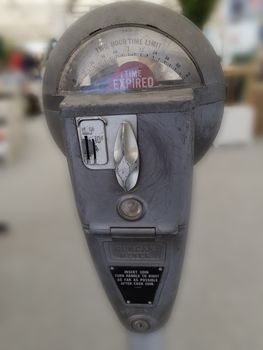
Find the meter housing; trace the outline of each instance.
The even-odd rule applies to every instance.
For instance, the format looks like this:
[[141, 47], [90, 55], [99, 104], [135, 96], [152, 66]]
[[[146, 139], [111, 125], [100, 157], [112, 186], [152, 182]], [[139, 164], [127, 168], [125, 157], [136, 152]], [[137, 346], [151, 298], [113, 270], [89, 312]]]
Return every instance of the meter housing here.
[[120, 319], [128, 329], [139, 332], [149, 332], [160, 328], [168, 318], [178, 287], [184, 254], [190, 208], [193, 166], [206, 152], [211, 145], [219, 129], [223, 112], [225, 91], [223, 73], [217, 56], [203, 34], [187, 19], [166, 8], [143, 2], [120, 2], [98, 8], [84, 16], [68, 29], [52, 52], [46, 68], [43, 92], [45, 112], [50, 130], [56, 142], [67, 158], [77, 205], [84, 232], [96, 267], [108, 296]]

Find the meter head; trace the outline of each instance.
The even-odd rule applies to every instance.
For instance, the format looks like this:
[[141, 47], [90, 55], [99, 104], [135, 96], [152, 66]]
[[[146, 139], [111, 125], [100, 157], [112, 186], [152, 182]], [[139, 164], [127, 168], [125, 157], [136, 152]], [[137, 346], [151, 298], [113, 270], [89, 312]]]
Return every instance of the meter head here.
[[187, 19], [166, 8], [146, 3], [133, 1], [116, 3], [96, 9], [83, 17], [67, 30], [50, 55], [44, 80], [44, 106], [49, 127], [56, 142], [67, 157], [80, 218], [94, 261], [105, 289], [121, 320], [127, 328], [140, 332], [152, 331], [163, 325], [168, 316], [177, 291], [183, 258], [190, 208], [193, 164], [203, 156], [210, 146], [220, 126], [224, 104], [224, 80], [218, 57], [202, 33]]

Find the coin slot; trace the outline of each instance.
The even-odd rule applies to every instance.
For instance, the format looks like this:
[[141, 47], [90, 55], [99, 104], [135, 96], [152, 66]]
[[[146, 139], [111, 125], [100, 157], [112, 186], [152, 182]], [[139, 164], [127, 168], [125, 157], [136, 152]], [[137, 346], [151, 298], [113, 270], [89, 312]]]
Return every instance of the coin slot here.
[[94, 139], [92, 139], [93, 153], [94, 159], [94, 163], [96, 163], [96, 148]]
[[107, 164], [108, 160], [107, 148], [107, 144], [105, 128], [105, 123], [101, 118], [94, 118], [84, 119], [78, 124], [79, 143], [80, 142], [82, 158], [84, 164], [89, 167], [103, 166], [103, 165]]
[[87, 162], [90, 160], [89, 146], [88, 142], [88, 138], [89, 137], [85, 136], [85, 144], [86, 148]]

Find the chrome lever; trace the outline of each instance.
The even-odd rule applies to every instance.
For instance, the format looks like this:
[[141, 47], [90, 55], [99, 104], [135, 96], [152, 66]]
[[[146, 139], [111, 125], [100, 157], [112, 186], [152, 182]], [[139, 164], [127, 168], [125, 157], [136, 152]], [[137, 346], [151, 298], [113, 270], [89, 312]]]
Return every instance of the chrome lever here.
[[129, 122], [126, 121], [121, 123], [117, 135], [114, 148], [114, 153], [115, 173], [119, 184], [125, 191], [129, 191], [134, 188], [137, 182], [139, 174], [139, 151], [136, 138], [134, 134], [133, 130]]

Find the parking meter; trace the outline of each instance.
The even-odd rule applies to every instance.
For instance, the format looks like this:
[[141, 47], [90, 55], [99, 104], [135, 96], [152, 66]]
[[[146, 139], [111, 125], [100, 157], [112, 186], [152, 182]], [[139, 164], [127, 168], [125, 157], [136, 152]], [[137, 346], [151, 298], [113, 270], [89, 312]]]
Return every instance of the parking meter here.
[[220, 126], [224, 103], [224, 80], [218, 57], [202, 33], [188, 20], [169, 9], [147, 3], [133, 1], [117, 3], [101, 7], [85, 15], [66, 31], [52, 52], [47, 65], [44, 81], [44, 106], [49, 127], [55, 140], [67, 158], [81, 223], [98, 273], [107, 294], [122, 323], [130, 330], [140, 332], [150, 332], [159, 328], [166, 322], [176, 295], [183, 259], [189, 219], [193, 166], [205, 153], [211, 145]]

